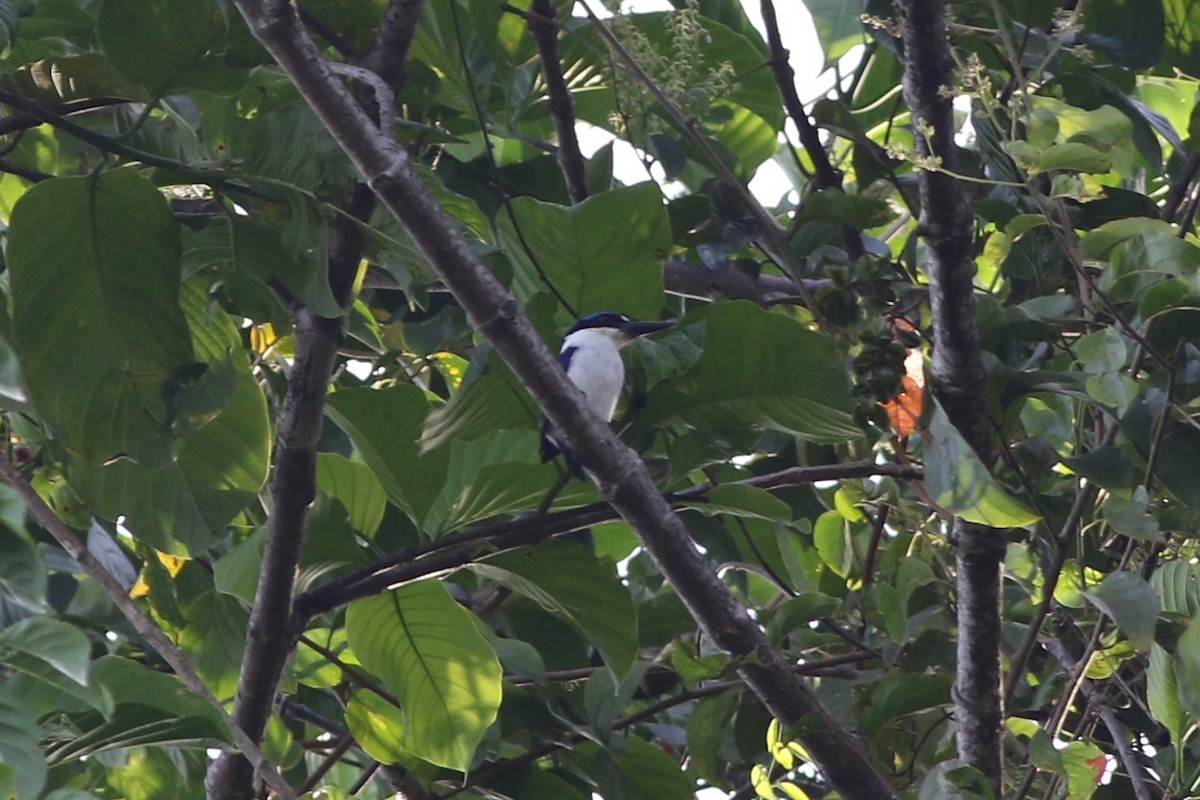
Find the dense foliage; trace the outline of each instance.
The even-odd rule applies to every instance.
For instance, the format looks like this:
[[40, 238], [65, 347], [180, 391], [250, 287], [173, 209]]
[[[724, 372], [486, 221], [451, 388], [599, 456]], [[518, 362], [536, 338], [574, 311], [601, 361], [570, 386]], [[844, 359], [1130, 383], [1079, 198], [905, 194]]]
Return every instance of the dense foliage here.
[[[487, 265], [550, 347], [576, 316], [605, 309], [679, 324], [627, 348], [628, 392], [613, 427], [638, 454], [722, 582], [761, 628], [768, 650], [733, 654], [596, 487], [538, 459], [539, 408], [484, 324], [447, 288], [445, 259], [375, 199], [297, 84], [224, 0], [0, 0], [0, 216], [5, 224], [0, 325], [0, 403], [7, 442], [0, 504], [0, 798], [203, 798], [250, 796], [211, 765], [219, 748], [257, 759], [232, 729], [229, 712], [296, 793], [325, 797], [689, 798], [706, 786], [717, 796], [819, 798], [834, 792], [817, 740], [840, 724], [900, 797], [978, 798], [1185, 798], [1200, 794], [1200, 554], [1190, 540], [1200, 527], [1200, 240], [1193, 230], [1200, 199], [1200, 12], [1183, 0], [956, 3], [948, 13], [952, 81], [902, 91], [901, 17], [888, 1], [808, 0], [834, 88], [802, 109], [777, 35], [759, 33], [736, 0], [672, 0], [676, 10], [593, 19], [583, 0], [300, 0], [303, 24], [337, 75], [404, 148], [470, 257]], [[954, 697], [964, 562], [951, 520], [1006, 543], [998, 640], [972, 643], [1003, 665], [1002, 720]], [[944, 337], [928, 266], [942, 222], [920, 203], [919, 176], [946, 175], [972, 197], [974, 297], [979, 346], [964, 356]], [[779, 723], [749, 672], [778, 655], [824, 710]], [[946, 376], [963, 357], [987, 369], [973, 432], [925, 373], [935, 337]], [[641, 183], [616, 178], [611, 143], [584, 159], [569, 136], [578, 121], [632, 144], [646, 167]], [[954, 103], [957, 153], [904, 104], [923, 89]], [[956, 737], [974, 714], [1003, 733], [1003, 768], [973, 758]], [[771, 160], [792, 178], [795, 191], [764, 206], [744, 187]], [[887, 796], [841, 782], [841, 798]]]

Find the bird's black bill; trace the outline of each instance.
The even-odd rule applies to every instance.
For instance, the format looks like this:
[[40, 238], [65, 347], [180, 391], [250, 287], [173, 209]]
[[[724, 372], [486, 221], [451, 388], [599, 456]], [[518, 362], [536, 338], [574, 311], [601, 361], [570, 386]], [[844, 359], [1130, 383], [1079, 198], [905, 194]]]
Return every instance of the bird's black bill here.
[[631, 321], [621, 325], [621, 331], [631, 338], [640, 336], [652, 333], [672, 327], [676, 324], [670, 321], [662, 322], [651, 322]]

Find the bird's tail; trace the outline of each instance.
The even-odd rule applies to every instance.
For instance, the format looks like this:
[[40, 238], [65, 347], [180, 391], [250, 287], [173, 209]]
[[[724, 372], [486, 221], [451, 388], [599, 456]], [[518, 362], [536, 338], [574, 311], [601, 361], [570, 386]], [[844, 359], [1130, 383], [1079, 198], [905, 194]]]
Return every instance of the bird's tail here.
[[582, 468], [571, 452], [559, 438], [547, 419], [543, 416], [541, 424], [541, 433], [540, 454], [542, 462], [546, 463], [554, 459], [557, 455], [562, 455], [565, 463], [571, 475], [580, 480], [585, 480], [585, 476]]

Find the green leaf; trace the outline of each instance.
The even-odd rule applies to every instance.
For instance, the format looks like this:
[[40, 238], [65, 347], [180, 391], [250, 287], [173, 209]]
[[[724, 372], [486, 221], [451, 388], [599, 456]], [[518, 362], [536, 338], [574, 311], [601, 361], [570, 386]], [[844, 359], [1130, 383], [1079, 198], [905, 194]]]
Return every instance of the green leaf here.
[[1188, 714], [1194, 719], [1200, 719], [1200, 615], [1191, 619], [1186, 628], [1177, 641], [1174, 665], [1180, 700]]
[[381, 484], [367, 465], [333, 453], [317, 453], [316, 482], [319, 490], [328, 492], [337, 498], [346, 509], [355, 528], [368, 536], [374, 535], [382, 520], [386, 508], [387, 498]]
[[1075, 344], [1075, 353], [1081, 362], [1085, 372], [1092, 374], [1099, 374], [1116, 371], [1124, 367], [1127, 355], [1125, 340], [1115, 328], [1105, 328], [1103, 330], [1080, 337]]
[[227, 700], [234, 697], [246, 644], [249, 613], [234, 597], [212, 590], [203, 592], [183, 610], [188, 624], [177, 633], [177, 643], [199, 675], [219, 699]]
[[850, 574], [854, 553], [849, 541], [849, 521], [836, 511], [826, 511], [819, 516], [813, 526], [813, 538], [815, 547], [823, 562], [837, 575], [844, 578]]
[[1200, 570], [1194, 565], [1182, 560], [1171, 560], [1160, 565], [1151, 576], [1151, 584], [1157, 591], [1161, 599], [1163, 612], [1189, 619], [1200, 614]]
[[611, 559], [597, 557], [576, 543], [552, 541], [491, 557], [468, 567], [473, 571], [493, 579], [526, 596], [578, 628], [598, 650], [606, 664], [619, 679], [624, 677], [633, 666], [637, 648], [637, 621], [636, 610], [628, 589], [621, 583]]
[[[45, 599], [47, 584], [47, 573], [38, 549], [22, 528], [12, 528], [6, 520], [0, 522], [0, 593], [7, 598], [34, 612], [43, 612], [47, 609]], [[14, 500], [21, 502], [11, 487], [4, 485], [0, 490], [0, 504], [6, 505]]]
[[206, 72], [221, 64], [217, 54], [225, 37], [226, 21], [215, 0], [196, 0], [184, 4], [168, 0], [105, 0], [100, 9], [97, 21], [97, 34], [103, 49], [118, 71], [156, 96], [170, 88], [196, 82], [204, 77]]
[[1135, 573], [1127, 571], [1119, 571], [1108, 574], [1099, 585], [1086, 592], [1086, 596], [1098, 607], [1114, 620], [1121, 631], [1139, 651], [1149, 649], [1154, 639], [1154, 631], [1161, 607], [1158, 595], [1148, 582]]
[[47, 752], [48, 762], [53, 765], [94, 755], [98, 753], [150, 745], [201, 748], [222, 744], [222, 728], [206, 717], [184, 716], [144, 703], [127, 703], [119, 705], [110, 719], [103, 719], [97, 714], [87, 716], [78, 723], [82, 733], [52, 745]]
[[1169, 653], [1159, 645], [1151, 644], [1147, 673], [1147, 700], [1152, 717], [1169, 731], [1172, 743], [1177, 750], [1183, 747], [1184, 733], [1187, 717], [1180, 704], [1178, 683], [1173, 662]]
[[661, 749], [638, 737], [632, 736], [626, 739], [627, 748], [617, 764], [621, 783], [627, 792], [628, 800], [691, 800], [695, 797], [692, 782], [676, 760]]
[[239, 598], [249, 605], [253, 603], [262, 566], [262, 557], [265, 545], [266, 532], [265, 528], [261, 528], [225, 552], [213, 565], [214, 588], [219, 592]]
[[445, 478], [448, 453], [442, 450], [420, 455], [418, 442], [430, 407], [424, 393], [411, 384], [399, 384], [383, 389], [343, 389], [329, 396], [326, 413], [350, 438], [363, 460], [374, 472], [388, 498], [420, 524], [439, 494]]
[[830, 339], [808, 330], [784, 315], [765, 311], [746, 301], [712, 304], [682, 318], [679, 329], [703, 328], [703, 333], [688, 331], [693, 341], [703, 341], [704, 352], [690, 371], [649, 391], [645, 405], [634, 418], [634, 428], [639, 431], [675, 418], [713, 437], [732, 431], [751, 429], [779, 429], [815, 442], [836, 443], [861, 436], [852, 413], [854, 405], [842, 357]]
[[1129, 489], [1134, 479], [1132, 462], [1125, 452], [1112, 445], [1105, 445], [1075, 457], [1064, 458], [1062, 462], [1079, 475], [1106, 489]]
[[[92, 664], [91, 675], [95, 682], [109, 690], [117, 703], [139, 703], [179, 717], [195, 717], [205, 719], [218, 728], [224, 728], [223, 719], [219, 711], [206, 700], [197, 696], [185, 687], [181, 680], [173, 675], [163, 673], [132, 660], [115, 656], [103, 656]], [[228, 733], [222, 733], [222, 740], [229, 741]]]
[[185, 318], [179, 307], [179, 231], [160, 192], [132, 169], [120, 169], [89, 177], [56, 178], [37, 184], [22, 197], [13, 211], [8, 253], [13, 299], [13, 329], [35, 408], [68, 449], [95, 464], [122, 455], [159, 467], [170, 458], [169, 417], [161, 394], [170, 381], [195, 360]]
[[47, 772], [46, 760], [39, 747], [41, 732], [37, 722], [19, 702], [18, 698], [7, 697], [0, 693], [0, 766], [7, 766], [11, 771], [6, 775], [0, 772], [0, 790], [13, 793], [18, 800], [32, 800], [39, 797], [46, 780]]
[[860, 17], [860, 4], [844, 2], [843, 0], [804, 0], [804, 4], [810, 12], [825, 59], [823, 69], [829, 69], [854, 46], [866, 43], [866, 37]]
[[503, 429], [531, 429], [537, 424], [538, 410], [507, 365], [495, 354], [489, 356], [486, 371], [478, 377], [465, 383], [445, 404], [435, 408], [428, 414], [420, 438], [421, 451], [426, 452], [443, 446], [452, 440], [470, 441]]
[[346, 609], [346, 630], [351, 649], [365, 668], [382, 679], [403, 705], [406, 722], [400, 744], [412, 754], [431, 763], [465, 772], [483, 735], [495, 719], [500, 704], [502, 672], [494, 652], [475, 630], [472, 615], [455, 602], [440, 583], [430, 580], [413, 583], [383, 595], [356, 601]]
[[68, 481], [100, 517], [111, 520], [126, 516], [126, 525], [136, 538], [163, 552], [180, 552], [180, 545], [193, 554], [201, 553], [211, 544], [212, 532], [226, 524], [252, 502], [265, 482], [269, 465], [270, 431], [266, 403], [232, 320], [219, 308], [211, 307], [201, 284], [193, 281], [184, 285], [181, 299], [197, 357], [213, 366], [212, 371], [231, 375], [233, 382], [227, 403], [214, 415], [191, 415], [191, 429], [179, 442], [175, 460], [157, 470], [123, 458], [100, 467], [74, 459], [68, 464]]
[[0, 631], [0, 654], [7, 650], [20, 652], [45, 663], [82, 686], [87, 686], [91, 646], [84, 634], [72, 625], [46, 617], [28, 617]]
[[725, 774], [728, 767], [728, 761], [721, 757], [721, 745], [732, 732], [731, 727], [734, 713], [737, 706], [737, 695], [731, 691], [720, 695], [701, 699], [695, 705], [686, 723], [688, 750], [692, 764], [703, 778], [712, 785], [728, 788], [728, 779]]
[[894, 218], [895, 214], [885, 200], [863, 195], [849, 194], [837, 189], [827, 189], [806, 195], [805, 200], [795, 218], [797, 222], [816, 220], [824, 220], [860, 229], [874, 228], [886, 224]]
[[76, 100], [107, 96], [141, 100], [149, 99], [145, 91], [119, 74], [101, 53], [91, 52], [73, 55], [49, 58], [22, 65], [0, 77], [1, 87], [51, 108]]
[[950, 705], [953, 679], [949, 674], [922, 674], [893, 671], [884, 675], [875, 686], [871, 694], [870, 704], [862, 716], [862, 729], [872, 735], [885, 725], [908, 715], [928, 709]]
[[735, 484], [722, 484], [709, 491], [705, 502], [694, 502], [684, 503], [683, 507], [696, 509], [707, 516], [714, 516], [722, 514], [763, 519], [769, 521], [786, 522], [792, 520], [792, 510], [787, 504], [764, 489], [751, 486]]
[[657, 184], [646, 183], [598, 194], [572, 207], [559, 206], [524, 197], [514, 198], [511, 204], [517, 222], [516, 227], [507, 214], [498, 214], [497, 223], [501, 245], [515, 266], [513, 292], [522, 303], [547, 288], [538, 273], [539, 268], [579, 315], [601, 311], [617, 311], [639, 319], [658, 319], [663, 301], [662, 263], [671, 248], [670, 222]]
[[1044, 171], [1062, 169], [1094, 174], [1107, 173], [1112, 167], [1112, 159], [1108, 154], [1088, 145], [1077, 142], [1066, 142], [1053, 145], [1045, 150], [1039, 155], [1036, 163], [1037, 171]]
[[1117, 497], [1109, 497], [1101, 511], [1104, 518], [1117, 532], [1134, 539], [1150, 541], [1157, 541], [1160, 537], [1158, 523], [1150, 513], [1148, 506], [1149, 500], [1145, 487], [1139, 486], [1135, 490], [1131, 498], [1127, 500]]
[[383, 764], [404, 763], [413, 759], [412, 755], [402, 744], [405, 713], [373, 692], [362, 690], [354, 690], [346, 704], [345, 717], [347, 727], [358, 745], [370, 756]]
[[1040, 517], [1013, 498], [996, 482], [970, 446], [949, 420], [939, 404], [935, 404], [927, 441], [925, 473], [925, 487], [936, 504], [966, 521], [994, 527], [1019, 527], [1037, 521]]

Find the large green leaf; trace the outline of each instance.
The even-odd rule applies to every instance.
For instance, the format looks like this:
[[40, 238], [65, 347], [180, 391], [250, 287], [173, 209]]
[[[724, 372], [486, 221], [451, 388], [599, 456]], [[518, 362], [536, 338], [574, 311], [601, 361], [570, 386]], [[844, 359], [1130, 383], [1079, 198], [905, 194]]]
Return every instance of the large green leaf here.
[[420, 443], [423, 452], [440, 447], [451, 441], [471, 441], [499, 430], [510, 429], [532, 429], [537, 423], [538, 415], [537, 408], [506, 364], [494, 353], [489, 357], [487, 368], [483, 374], [460, 387], [447, 403], [430, 411], [421, 432]]
[[346, 611], [346, 630], [351, 649], [364, 667], [383, 680], [400, 701], [407, 718], [400, 743], [409, 752], [428, 762], [465, 772], [484, 733], [496, 718], [501, 698], [502, 671], [496, 655], [483, 637], [475, 630], [473, 616], [458, 604], [438, 581], [417, 582], [388, 593], [353, 602]]
[[1177, 748], [1182, 747], [1186, 715], [1180, 704], [1177, 679], [1173, 662], [1169, 653], [1159, 645], [1152, 644], [1146, 675], [1147, 685], [1147, 700], [1151, 716], [1168, 730], [1173, 745]]
[[1007, 493], [994, 479], [989, 471], [947, 417], [939, 404], [935, 408], [930, 424], [925, 467], [925, 486], [936, 505], [969, 522], [996, 527], [1016, 527], [1029, 524], [1041, 518]]
[[[47, 573], [39, 551], [24, 529], [23, 525], [12, 526], [6, 518], [0, 524], [0, 595], [34, 611], [46, 611], [45, 597], [47, 585]], [[23, 507], [22, 501], [16, 496], [15, 491], [5, 485], [0, 490], [0, 505], [6, 505], [14, 501]]]
[[0, 86], [48, 107], [55, 107], [71, 101], [99, 97], [117, 97], [138, 100], [148, 99], [143, 90], [120, 75], [101, 53], [89, 52], [77, 55], [49, 58], [23, 65], [0, 77]]
[[[561, 474], [555, 465], [538, 463], [538, 435], [533, 431], [501, 430], [475, 441], [456, 441], [449, 445], [449, 458], [442, 490], [425, 520], [425, 527], [432, 534], [444, 533], [468, 524], [506, 513], [537, 509]], [[573, 482], [558, 493], [553, 504], [558, 508], [598, 501], [598, 495], [591, 482]]]
[[13, 330], [35, 408], [70, 451], [96, 464], [121, 455], [161, 467], [170, 457], [169, 413], [162, 395], [172, 381], [179, 382], [195, 359], [186, 322], [179, 305], [179, 230], [158, 190], [131, 168], [85, 177], [57, 178], [34, 185], [13, 208], [8, 254], [13, 298]]
[[118, 71], [156, 96], [169, 88], [189, 84], [221, 88], [224, 67], [220, 53], [227, 29], [227, 23], [216, 0], [191, 0], [183, 4], [170, 0], [106, 0], [100, 7], [96, 30], [102, 47]]
[[420, 524], [440, 492], [446, 471], [447, 455], [443, 449], [420, 456], [418, 443], [430, 406], [423, 392], [411, 384], [398, 384], [384, 389], [349, 389], [336, 392], [328, 398], [327, 413], [350, 438], [366, 464], [372, 469], [390, 500], [404, 510]]
[[125, 749], [142, 745], [154, 745], [188, 747], [203, 747], [219, 745], [222, 741], [222, 729], [208, 718], [181, 715], [150, 705], [138, 703], [121, 704], [111, 718], [105, 720], [98, 714], [88, 715], [77, 723], [82, 730], [78, 735], [57, 743], [48, 750], [48, 760], [52, 765], [93, 755], [100, 752]]
[[14, 651], [39, 660], [81, 685], [87, 685], [91, 646], [84, 634], [72, 625], [48, 617], [34, 616], [20, 621], [0, 632], [0, 659], [6, 659]]
[[1153, 644], [1155, 627], [1162, 606], [1156, 590], [1138, 574], [1125, 570], [1108, 574], [1097, 587], [1085, 592], [1089, 599], [1114, 620], [1121, 631], [1137, 649], [1146, 651]]
[[855, 0], [802, 0], [810, 13], [825, 59], [823, 68], [828, 69], [852, 48], [866, 42], [864, 27], [860, 19], [863, 9], [863, 4]]
[[628, 589], [622, 584], [610, 559], [599, 558], [576, 542], [550, 541], [536, 547], [524, 548], [492, 557], [471, 566], [472, 570], [491, 578], [528, 597], [575, 626], [591, 641], [618, 679], [626, 675], [632, 667], [636, 655], [637, 641], [636, 611]]
[[497, 218], [500, 242], [516, 267], [513, 292], [523, 302], [546, 288], [538, 268], [580, 315], [609, 310], [623, 312], [634, 318], [658, 319], [663, 297], [662, 263], [672, 245], [670, 224], [658, 185], [647, 183], [598, 194], [575, 206], [564, 207], [524, 197], [515, 198], [511, 204], [517, 225], [503, 212]]
[[[177, 552], [181, 545], [195, 555], [210, 545], [212, 530], [224, 525], [252, 502], [265, 481], [269, 465], [270, 432], [265, 398], [250, 369], [249, 360], [231, 319], [219, 308], [211, 307], [200, 283], [190, 282], [184, 286], [182, 300], [196, 355], [210, 365], [219, 395], [229, 394], [226, 403], [210, 420], [203, 413], [190, 419], [192, 430], [179, 441], [176, 460], [156, 470], [123, 458], [100, 467], [74, 458], [68, 466], [70, 484], [100, 517], [113, 520], [124, 514], [127, 527], [138, 538], [165, 552]], [[233, 380], [227, 387], [223, 375]]]
[[6, 796], [14, 796], [20, 800], [33, 800], [38, 797], [45, 783], [47, 771], [46, 761], [39, 747], [40, 731], [37, 721], [21, 704], [19, 698], [7, 696], [0, 688], [0, 767], [8, 766], [8, 774], [0, 773], [0, 791]]
[[748, 301], [713, 304], [686, 316], [678, 326], [703, 346], [703, 353], [688, 373], [654, 387], [633, 423], [641, 429], [674, 418], [711, 435], [747, 428], [783, 430], [812, 441], [834, 443], [862, 435], [853, 418], [854, 403], [842, 358], [831, 340], [807, 329], [783, 314], [764, 311]]
[[185, 608], [186, 625], [177, 632], [177, 643], [199, 675], [219, 699], [231, 700], [236, 692], [238, 677], [246, 642], [249, 615], [244, 606], [231, 596], [210, 589], [200, 595]]

